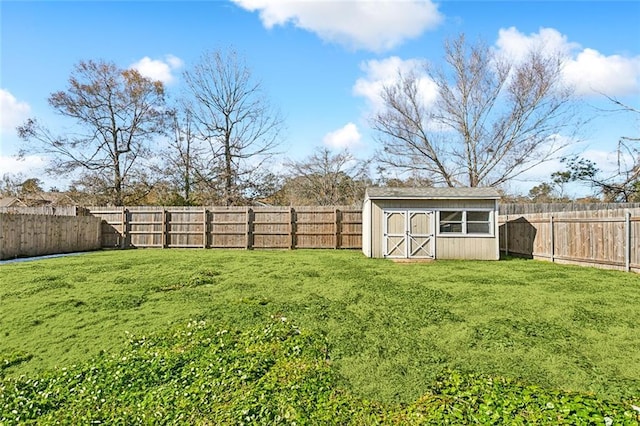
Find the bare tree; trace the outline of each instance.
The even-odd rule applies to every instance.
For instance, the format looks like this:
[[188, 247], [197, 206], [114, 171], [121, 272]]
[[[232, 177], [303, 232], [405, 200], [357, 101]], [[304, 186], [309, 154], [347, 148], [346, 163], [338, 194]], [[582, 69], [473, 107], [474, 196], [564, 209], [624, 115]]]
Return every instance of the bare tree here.
[[334, 155], [327, 147], [316, 150], [313, 154], [301, 161], [290, 161], [285, 164], [290, 175], [285, 185], [285, 190], [289, 193], [287, 197], [290, 203], [316, 205], [348, 205], [357, 203], [363, 200], [366, 187], [370, 182], [368, 175], [369, 162], [356, 159], [345, 150]]
[[272, 156], [279, 141], [282, 120], [264, 97], [261, 84], [254, 80], [251, 71], [234, 50], [226, 52], [216, 51], [204, 54], [196, 65], [184, 75], [187, 89], [192, 107], [190, 113], [196, 126], [197, 137], [206, 143], [207, 153], [204, 157], [205, 161], [197, 171], [199, 175], [212, 191], [221, 191], [226, 205], [244, 203], [246, 190], [252, 186], [255, 175], [266, 160]]
[[[567, 131], [572, 137], [577, 127], [572, 90], [562, 84], [562, 61], [559, 55], [534, 50], [521, 62], [500, 56], [488, 46], [482, 43], [471, 45], [461, 36], [445, 44], [446, 69], [435, 69], [425, 63], [424, 69], [399, 74], [396, 82], [383, 88], [382, 95], [384, 109], [373, 117], [372, 122], [382, 148], [376, 157], [382, 166], [407, 171], [418, 172], [432, 179], [434, 183], [449, 186], [498, 186], [552, 157], [567, 144], [557, 136]], [[435, 102], [427, 102], [424, 89], [427, 82], [436, 92]]]
[[152, 170], [158, 175], [163, 177], [164, 185], [171, 194], [168, 202], [172, 204], [185, 205], [197, 205], [199, 181], [198, 173], [203, 152], [202, 141], [196, 138], [193, 120], [189, 109], [182, 106], [169, 112], [171, 134], [169, 136], [167, 145], [160, 153], [161, 163], [152, 166]]
[[85, 174], [100, 180], [109, 194], [108, 201], [116, 205], [123, 205], [127, 189], [137, 171], [135, 167], [148, 152], [148, 142], [162, 131], [164, 99], [163, 83], [143, 77], [136, 70], [123, 70], [110, 62], [89, 60], [78, 63], [69, 79], [69, 86], [66, 90], [53, 93], [48, 100], [49, 105], [60, 115], [75, 120], [76, 128], [64, 135], [56, 135], [33, 118], [18, 128], [18, 134], [27, 144], [21, 153], [41, 152], [53, 155], [52, 172], [67, 173], [79, 169]]

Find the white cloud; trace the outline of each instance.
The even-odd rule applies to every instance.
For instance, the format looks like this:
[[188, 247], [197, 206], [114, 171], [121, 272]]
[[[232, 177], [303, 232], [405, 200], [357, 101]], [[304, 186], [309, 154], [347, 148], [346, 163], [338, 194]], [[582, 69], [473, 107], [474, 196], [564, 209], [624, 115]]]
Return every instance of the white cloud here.
[[357, 127], [354, 123], [349, 122], [343, 127], [327, 134], [323, 139], [323, 143], [327, 146], [336, 149], [347, 149], [360, 146], [362, 143], [361, 139], [362, 137]]
[[16, 157], [5, 155], [0, 155], [0, 174], [16, 174], [21, 173], [28, 177], [36, 177], [44, 174], [44, 169], [48, 162], [46, 157], [35, 155], [26, 156], [22, 159], [17, 159]]
[[324, 0], [306, 1], [238, 0], [232, 0], [239, 6], [252, 12], [258, 11], [264, 26], [268, 29], [278, 25], [284, 26], [290, 23], [297, 27], [314, 33], [324, 40], [339, 43], [351, 48], [362, 48], [375, 51], [381, 51], [391, 49], [406, 40], [417, 37], [427, 30], [435, 28], [443, 19], [436, 4], [429, 0], [359, 0], [337, 1]]
[[165, 84], [171, 84], [175, 79], [174, 72], [180, 69], [183, 65], [183, 61], [178, 57], [171, 55], [166, 55], [164, 59], [152, 59], [146, 56], [130, 66], [130, 68], [137, 70], [143, 76], [155, 80], [160, 81]]
[[419, 85], [425, 105], [429, 105], [435, 102], [437, 95], [437, 91], [434, 82], [428, 77], [424, 73], [421, 61], [415, 59], [403, 60], [398, 57], [394, 56], [381, 60], [371, 60], [361, 64], [361, 68], [364, 72], [365, 76], [357, 80], [353, 88], [353, 94], [367, 99], [373, 111], [380, 111], [383, 107], [383, 101], [380, 95], [384, 87], [392, 85], [397, 81], [399, 73], [405, 74], [411, 72], [417, 73], [419, 77]]
[[528, 51], [534, 48], [542, 48], [546, 51], [559, 53], [566, 58], [566, 64], [564, 70], [565, 81], [576, 89], [578, 95], [599, 95], [598, 92], [604, 93], [610, 96], [622, 96], [640, 92], [640, 56], [628, 57], [617, 55], [607, 56], [593, 49], [583, 48], [580, 44], [568, 41], [567, 37], [556, 30], [551, 28], [541, 28], [538, 33], [526, 35], [513, 28], [501, 29], [496, 44], [497, 50], [511, 58], [518, 60], [524, 58]]
[[565, 78], [573, 84], [579, 94], [586, 95], [592, 95], [600, 92], [611, 96], [626, 95], [640, 92], [640, 56], [632, 57], [625, 57], [618, 55], [606, 56], [595, 50], [587, 48], [578, 54], [575, 59], [570, 60], [565, 68]]
[[534, 33], [527, 35], [520, 32], [514, 27], [506, 29], [500, 29], [496, 46], [499, 52], [516, 61], [524, 59], [531, 50], [538, 49], [542, 49], [548, 52], [553, 52], [567, 57], [571, 55], [571, 52], [579, 48], [579, 44], [568, 41], [567, 37], [556, 30], [551, 28], [541, 28], [538, 33]]
[[16, 127], [20, 125], [28, 116], [30, 112], [30, 106], [25, 102], [18, 101], [9, 91], [0, 88], [0, 131], [3, 133], [9, 133], [14, 131]]

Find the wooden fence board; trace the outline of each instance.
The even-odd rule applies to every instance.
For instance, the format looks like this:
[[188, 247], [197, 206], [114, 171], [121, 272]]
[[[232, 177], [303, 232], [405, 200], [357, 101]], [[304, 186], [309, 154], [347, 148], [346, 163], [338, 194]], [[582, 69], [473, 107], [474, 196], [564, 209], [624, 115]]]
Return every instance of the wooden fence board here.
[[501, 249], [505, 253], [568, 263], [575, 263], [592, 266], [628, 270], [640, 272], [640, 221], [638, 217], [640, 207], [631, 209], [608, 209], [505, 215], [499, 216]]
[[101, 219], [89, 216], [64, 216], [25, 214], [10, 214], [0, 213], [0, 259], [6, 259], [82, 251], [101, 249]]
[[361, 249], [362, 236], [361, 209], [330, 207], [125, 207], [89, 207], [90, 214], [103, 218], [103, 247], [184, 247], [266, 249], [319, 248], [336, 248]]

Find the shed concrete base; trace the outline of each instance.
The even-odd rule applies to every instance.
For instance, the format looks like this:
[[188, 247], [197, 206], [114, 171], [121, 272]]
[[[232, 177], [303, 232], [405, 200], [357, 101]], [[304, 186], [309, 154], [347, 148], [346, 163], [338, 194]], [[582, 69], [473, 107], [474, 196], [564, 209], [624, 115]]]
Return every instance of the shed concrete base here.
[[411, 258], [391, 258], [393, 259], [388, 259], [396, 263], [427, 263], [435, 261], [435, 259]]

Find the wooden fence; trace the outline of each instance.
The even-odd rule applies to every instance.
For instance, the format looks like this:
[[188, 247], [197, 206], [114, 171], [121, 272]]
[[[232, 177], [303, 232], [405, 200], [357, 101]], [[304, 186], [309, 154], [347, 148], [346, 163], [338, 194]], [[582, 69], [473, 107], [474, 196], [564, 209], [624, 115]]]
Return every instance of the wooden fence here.
[[[91, 207], [87, 209], [78, 209], [76, 214], [90, 214], [76, 217], [20, 215], [2, 214], [2, 233], [0, 237], [0, 255], [2, 259], [21, 256], [89, 250], [99, 248], [160, 247], [164, 248], [183, 247], [261, 249], [329, 248], [360, 249], [362, 242], [362, 211], [351, 207]], [[548, 212], [548, 207], [536, 207], [538, 213], [499, 214], [500, 250], [506, 254], [560, 262], [640, 272], [640, 208], [613, 208], [619, 204], [596, 209], [577, 204], [562, 207], [562, 211]], [[517, 211], [510, 207], [500, 211]]]
[[26, 207], [17, 207], [0, 207], [0, 213], [27, 214], [66, 216], [81, 216], [89, 214], [84, 208], [76, 206], [48, 206]]
[[518, 214], [522, 215], [538, 213], [554, 213], [567, 212], [590, 211], [604, 211], [626, 209], [640, 209], [640, 203], [527, 203], [521, 203], [517, 204], [509, 203], [499, 204], [499, 215], [513, 215]]
[[0, 260], [23, 257], [93, 250], [101, 249], [101, 219], [89, 216], [68, 216], [0, 213]]
[[90, 214], [102, 218], [102, 248], [155, 247], [169, 248], [178, 247], [266, 249], [322, 248], [359, 249], [362, 243], [362, 214], [360, 209], [336, 207], [120, 207], [88, 207]]
[[611, 209], [525, 214], [503, 215], [499, 216], [500, 232], [500, 249], [507, 254], [547, 260], [554, 262], [579, 264], [604, 268], [640, 272], [640, 208], [633, 209]]

